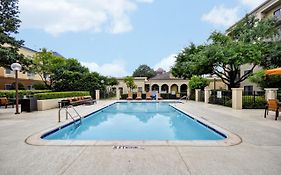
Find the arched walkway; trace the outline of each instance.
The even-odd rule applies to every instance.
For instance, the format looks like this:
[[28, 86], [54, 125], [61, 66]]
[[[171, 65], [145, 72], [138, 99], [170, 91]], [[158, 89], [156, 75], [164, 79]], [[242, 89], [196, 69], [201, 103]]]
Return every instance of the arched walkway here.
[[180, 87], [180, 92], [182, 93], [186, 93], [187, 91], [187, 85], [186, 84], [182, 84]]
[[157, 84], [153, 84], [152, 87], [152, 91], [155, 90], [155, 91], [159, 91], [159, 85]]
[[167, 84], [163, 84], [161, 87], [161, 92], [166, 93], [168, 93], [169, 89], [169, 86]]
[[174, 94], [178, 93], [178, 85], [174, 84], [172, 85], [171, 86], [171, 93]]

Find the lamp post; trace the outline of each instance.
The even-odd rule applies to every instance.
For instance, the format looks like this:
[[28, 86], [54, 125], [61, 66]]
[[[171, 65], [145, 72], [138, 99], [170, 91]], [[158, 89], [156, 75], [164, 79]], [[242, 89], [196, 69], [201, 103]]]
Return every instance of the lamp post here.
[[18, 89], [18, 70], [19, 72], [22, 68], [22, 66], [18, 63], [13, 63], [12, 65], [11, 63], [11, 68], [14, 72], [15, 71], [16, 84], [15, 82], [16, 89], [16, 113], [14, 114], [20, 114], [19, 111], [19, 104]]
[[[102, 87], [103, 89], [104, 80], [101, 80]], [[105, 96], [104, 92], [105, 94], [104, 90], [102, 94], [103, 98], [105, 98]]]

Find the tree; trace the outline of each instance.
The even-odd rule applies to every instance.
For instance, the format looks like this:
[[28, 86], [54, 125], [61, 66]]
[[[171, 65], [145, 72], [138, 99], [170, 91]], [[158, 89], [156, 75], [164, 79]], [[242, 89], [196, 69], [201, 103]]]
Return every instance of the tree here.
[[31, 63], [31, 61], [23, 56], [23, 55], [18, 53], [18, 49], [22, 46], [24, 41], [22, 40], [16, 40], [16, 39], [13, 35], [18, 33], [18, 29], [20, 26], [20, 22], [18, 14], [19, 13], [18, 6], [18, 0], [1, 0], [0, 3], [0, 66], [7, 67], [9, 67], [12, 63], [17, 62], [21, 63], [24, 69], [25, 67]]
[[197, 89], [201, 89], [202, 90], [207, 86], [208, 86], [210, 82], [209, 81], [209, 80], [203, 77], [197, 76], [192, 76], [190, 80], [189, 81], [189, 86], [191, 90]]
[[[213, 32], [209, 38], [210, 43], [206, 45], [196, 46], [192, 44], [186, 48], [179, 54], [178, 54], [175, 66], [172, 68], [172, 72], [176, 77], [189, 78], [193, 75], [214, 74], [221, 78], [223, 82], [227, 85], [229, 89], [236, 87], [239, 87], [240, 83], [252, 75], [252, 71], [257, 65], [261, 65], [262, 61], [266, 56], [275, 54], [274, 50], [270, 50], [272, 38], [276, 35], [275, 25], [274, 20], [268, 19], [257, 22], [251, 18], [246, 18], [230, 31], [230, 35], [228, 36], [218, 32]], [[251, 66], [250, 71], [240, 76], [240, 65], [244, 64], [248, 64]]]
[[54, 85], [55, 82], [53, 82], [59, 78], [57, 77], [61, 75], [63, 71], [62, 69], [65, 65], [65, 59], [62, 57], [55, 56], [54, 57], [53, 52], [47, 50], [47, 49], [44, 48], [40, 51], [42, 52], [36, 53], [33, 57], [33, 63], [30, 67], [29, 69], [30, 71], [38, 74], [41, 78], [44, 83], [48, 89], [52, 89]]
[[130, 76], [128, 76], [124, 78], [124, 83], [125, 81], [126, 85], [130, 90], [131, 91], [136, 88], [137, 88], [137, 86], [134, 82], [134, 77]]
[[255, 73], [255, 74], [249, 77], [250, 81], [257, 84], [257, 85], [263, 89], [266, 88], [281, 88], [281, 75], [274, 75], [266, 76], [264, 71], [262, 70]]
[[147, 65], [143, 64], [144, 65], [140, 65], [133, 73], [133, 77], [146, 77], [151, 78], [155, 76], [156, 74], [156, 72], [151, 68]]

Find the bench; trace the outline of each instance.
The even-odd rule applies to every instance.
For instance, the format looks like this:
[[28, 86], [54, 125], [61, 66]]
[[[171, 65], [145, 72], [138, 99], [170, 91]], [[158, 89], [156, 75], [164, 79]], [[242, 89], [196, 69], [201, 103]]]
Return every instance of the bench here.
[[5, 108], [7, 108], [9, 104], [10, 105], [14, 108], [14, 102], [8, 100], [7, 97], [0, 97], [0, 106], [5, 106]]
[[64, 100], [61, 100], [59, 103], [59, 108], [62, 107], [68, 106], [71, 105], [76, 106], [85, 104], [90, 105], [94, 104], [95, 102], [96, 104], [96, 100], [94, 100], [89, 96], [81, 96], [83, 97], [78, 97], [68, 98]]

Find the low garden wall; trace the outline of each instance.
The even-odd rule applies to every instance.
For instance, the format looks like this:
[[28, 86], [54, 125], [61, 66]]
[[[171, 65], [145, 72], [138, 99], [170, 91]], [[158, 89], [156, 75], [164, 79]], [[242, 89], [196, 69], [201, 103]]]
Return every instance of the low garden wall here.
[[64, 99], [71, 97], [85, 96], [89, 96], [90, 95], [88, 91], [68, 91], [66, 92], [52, 92], [36, 94], [34, 95], [37, 100], [37, 107], [38, 111], [48, 110], [49, 109], [58, 108], [58, 102]]

